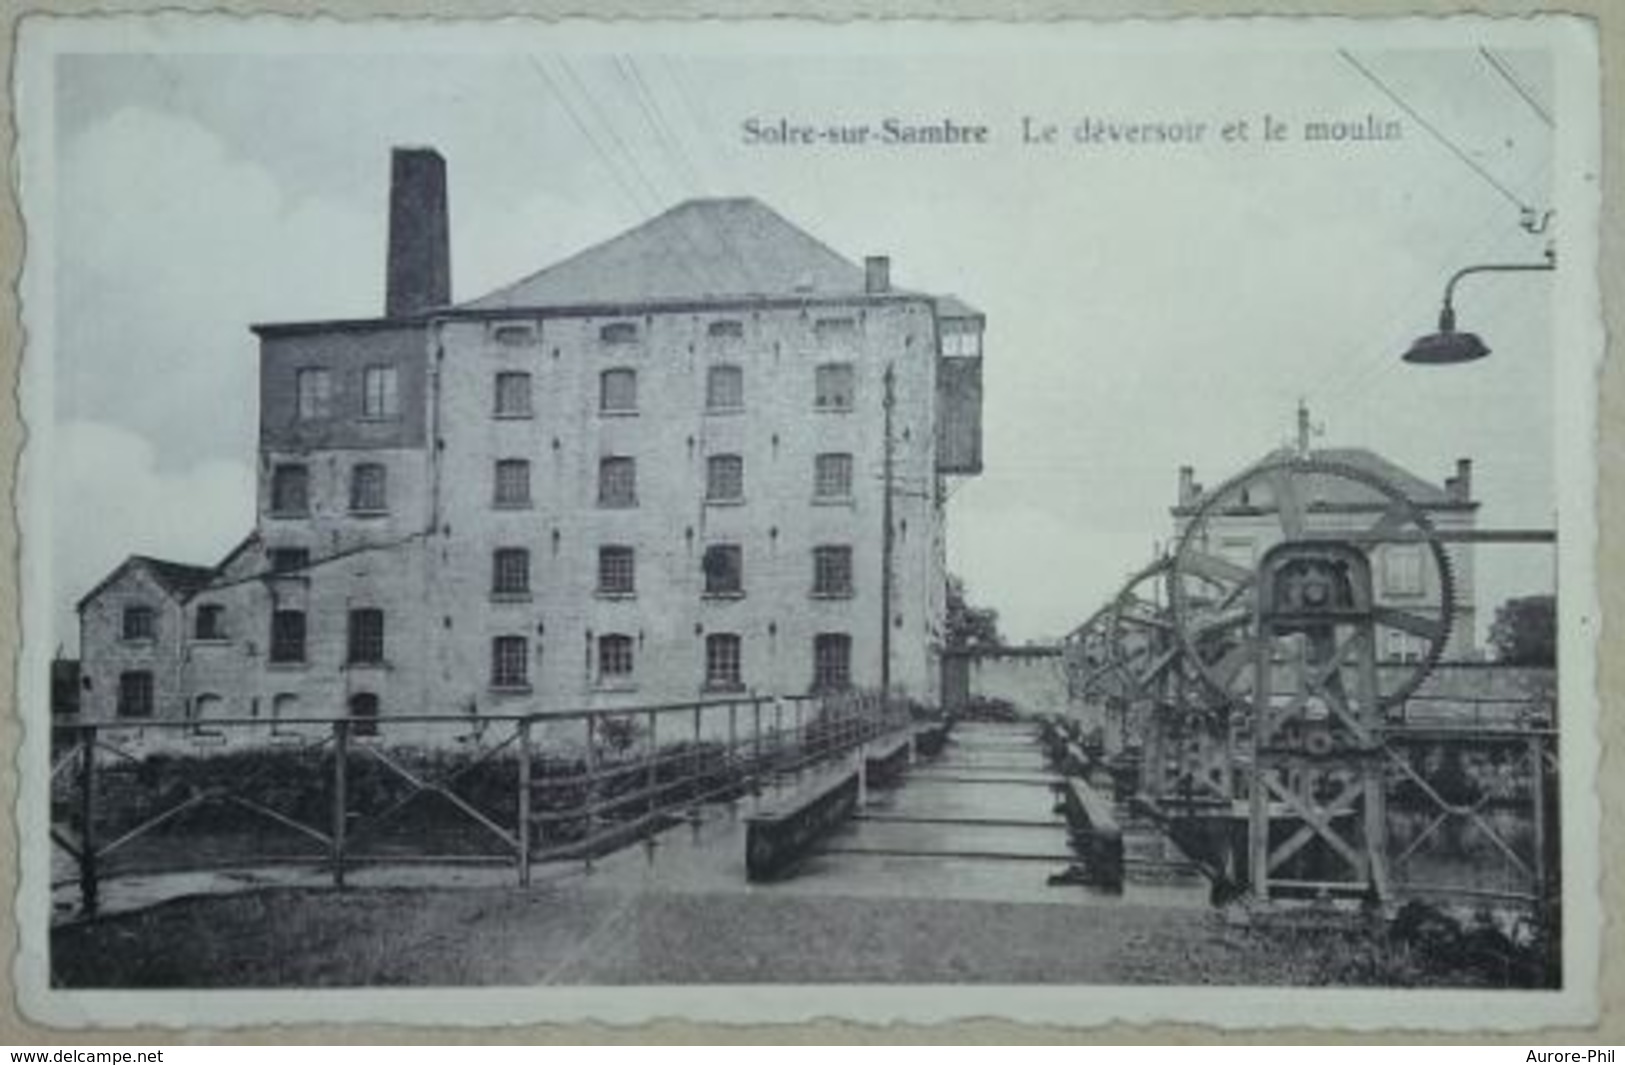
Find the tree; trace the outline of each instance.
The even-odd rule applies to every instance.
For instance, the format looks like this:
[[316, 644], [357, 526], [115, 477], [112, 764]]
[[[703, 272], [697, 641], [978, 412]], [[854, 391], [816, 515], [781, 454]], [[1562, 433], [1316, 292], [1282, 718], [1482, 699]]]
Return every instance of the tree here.
[[1489, 633], [1489, 641], [1497, 661], [1507, 665], [1530, 666], [1556, 666], [1556, 614], [1555, 597], [1550, 594], [1508, 599], [1498, 608]]
[[974, 607], [967, 601], [963, 579], [949, 574], [947, 582], [946, 642], [948, 649], [965, 650], [996, 648], [1004, 646], [1004, 640], [998, 629], [998, 613], [994, 608]]

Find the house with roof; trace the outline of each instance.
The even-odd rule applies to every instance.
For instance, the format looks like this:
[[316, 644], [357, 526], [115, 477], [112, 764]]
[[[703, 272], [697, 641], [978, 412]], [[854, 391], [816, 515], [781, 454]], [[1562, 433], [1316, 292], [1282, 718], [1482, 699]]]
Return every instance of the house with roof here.
[[478, 299], [451, 302], [445, 164], [433, 149], [396, 149], [393, 162], [385, 315], [375, 319], [261, 324], [257, 527], [225, 561], [205, 569], [134, 558], [81, 602], [82, 654], [97, 719], [216, 714], [279, 721], [347, 715], [528, 713], [881, 685], [934, 703], [945, 612], [944, 478], [979, 473], [982, 315], [963, 301], [895, 287], [885, 256], [850, 262], [754, 198], [691, 200], [605, 242]]
[[[1308, 448], [1306, 432], [1300, 431], [1299, 449], [1281, 448], [1260, 457], [1249, 469], [1301, 456], [1363, 471], [1404, 494], [1440, 532], [1472, 532], [1480, 503], [1472, 498], [1472, 460], [1458, 458], [1454, 473], [1435, 484], [1370, 449], [1354, 447]], [[1309, 474], [1304, 491], [1305, 519], [1318, 535], [1366, 532], [1382, 518], [1391, 504], [1379, 491], [1352, 479]], [[1243, 497], [1206, 516], [1208, 550], [1227, 560], [1251, 569], [1282, 537], [1281, 524], [1269, 499]], [[1438, 606], [1442, 592], [1437, 569], [1424, 558], [1425, 545], [1418, 543], [1384, 543], [1369, 547], [1376, 602], [1411, 609]], [[1457, 541], [1446, 545], [1453, 583], [1455, 618], [1443, 652], [1446, 659], [1475, 658], [1476, 612], [1472, 546]], [[1178, 498], [1171, 509], [1176, 543], [1206, 501], [1204, 486], [1197, 482], [1193, 466], [1179, 470]], [[1418, 637], [1387, 629], [1377, 650], [1379, 661], [1406, 662], [1420, 658], [1423, 649]], [[1307, 414], [1300, 409], [1300, 424]]]

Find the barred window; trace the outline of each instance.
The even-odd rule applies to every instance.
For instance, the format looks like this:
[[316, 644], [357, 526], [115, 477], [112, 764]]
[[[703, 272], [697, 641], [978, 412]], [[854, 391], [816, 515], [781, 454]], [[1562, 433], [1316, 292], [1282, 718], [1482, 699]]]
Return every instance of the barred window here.
[[528, 686], [528, 640], [522, 636], [498, 636], [492, 640], [491, 671], [491, 688], [523, 688]]
[[740, 366], [728, 364], [711, 366], [707, 373], [706, 407], [710, 410], [735, 410], [743, 407], [743, 371]]
[[116, 712], [119, 717], [144, 718], [153, 716], [154, 706], [154, 680], [152, 672], [144, 670], [126, 671], [120, 674], [118, 698]]
[[363, 417], [373, 419], [393, 418], [399, 416], [398, 373], [394, 365], [374, 365], [365, 368], [363, 374]]
[[600, 410], [604, 412], [621, 413], [637, 411], [637, 376], [635, 370], [628, 368], [614, 368], [603, 371], [600, 377]]
[[274, 516], [301, 516], [309, 514], [309, 473], [305, 464], [285, 463], [273, 467], [270, 507]]
[[635, 593], [635, 550], [629, 546], [600, 546], [598, 569], [598, 593], [608, 595], [630, 595]]
[[310, 420], [331, 417], [331, 379], [327, 370], [320, 368], [304, 368], [296, 372], [297, 414], [300, 420]]
[[348, 662], [352, 664], [381, 664], [384, 660], [384, 615], [381, 610], [373, 608], [360, 608], [349, 611], [348, 634]]
[[529, 417], [532, 412], [532, 379], [530, 373], [514, 371], [505, 372], [495, 374], [494, 395], [494, 415], [500, 418], [518, 418]]
[[623, 634], [609, 634], [598, 637], [598, 659], [600, 680], [613, 680], [629, 678], [633, 672], [633, 641], [631, 637]]
[[383, 463], [357, 463], [351, 470], [350, 495], [350, 508], [353, 513], [379, 513], [387, 510], [387, 471]]
[[637, 504], [635, 459], [616, 456], [601, 458], [599, 473], [599, 505], [603, 507], [631, 507]]
[[705, 687], [713, 689], [735, 690], [743, 688], [741, 666], [741, 638], [738, 634], [716, 633], [707, 635], [705, 643]]
[[711, 455], [707, 461], [707, 476], [706, 499], [713, 502], [736, 502], [744, 498], [743, 470], [743, 458], [739, 454]]
[[823, 597], [850, 597], [853, 593], [852, 550], [848, 545], [825, 545], [814, 548], [814, 566], [813, 595]]
[[713, 544], [706, 548], [702, 562], [704, 573], [706, 594], [723, 596], [743, 594], [742, 565], [742, 548], [736, 544]]
[[202, 604], [197, 609], [195, 617], [194, 638], [200, 640], [219, 640], [225, 638], [223, 623], [224, 608], [218, 604]]
[[821, 410], [843, 411], [853, 409], [855, 402], [855, 372], [852, 363], [823, 363], [815, 369], [815, 408]]
[[270, 650], [270, 662], [275, 663], [301, 663], [305, 661], [306, 627], [306, 616], [303, 611], [291, 610], [276, 610], [272, 615]]
[[121, 631], [123, 640], [132, 641], [143, 641], [155, 639], [156, 634], [156, 613], [152, 607], [144, 605], [134, 605], [123, 608]]
[[528, 595], [530, 591], [530, 556], [527, 548], [497, 548], [493, 553], [491, 591], [496, 596], [513, 596]]
[[812, 686], [814, 691], [842, 690], [851, 687], [851, 637], [843, 633], [824, 633], [816, 635], [814, 643], [814, 672]]
[[851, 498], [852, 489], [853, 456], [849, 453], [826, 453], [815, 456], [815, 498], [823, 500]]
[[531, 501], [530, 486], [530, 463], [522, 459], [501, 459], [495, 463], [494, 504], [499, 507], [528, 507]]

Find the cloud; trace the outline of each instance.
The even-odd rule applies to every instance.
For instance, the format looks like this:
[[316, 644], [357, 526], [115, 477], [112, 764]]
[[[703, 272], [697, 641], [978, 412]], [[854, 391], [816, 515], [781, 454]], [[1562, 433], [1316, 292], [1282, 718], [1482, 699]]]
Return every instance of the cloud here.
[[252, 463], [214, 459], [179, 469], [160, 470], [153, 445], [140, 435], [115, 425], [79, 421], [60, 424], [53, 429], [52, 535], [53, 539], [53, 601], [59, 605], [54, 634], [56, 641], [70, 648], [77, 646], [77, 629], [72, 604], [130, 554], [147, 554], [184, 563], [213, 565], [252, 529], [255, 489]]

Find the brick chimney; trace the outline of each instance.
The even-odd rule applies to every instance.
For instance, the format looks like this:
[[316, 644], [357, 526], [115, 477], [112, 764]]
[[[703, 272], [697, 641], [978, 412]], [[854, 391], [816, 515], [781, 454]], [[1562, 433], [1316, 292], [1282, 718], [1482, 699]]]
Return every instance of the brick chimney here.
[[1460, 502], [1472, 502], [1472, 460], [1468, 458], [1457, 458], [1455, 477], [1447, 478], [1446, 485], [1447, 491], [1453, 501]]
[[450, 303], [449, 229], [445, 161], [433, 148], [394, 148], [392, 162], [385, 313], [387, 317], [409, 317]]
[[1200, 492], [1200, 486], [1194, 482], [1194, 468], [1188, 465], [1179, 467], [1178, 505], [1185, 506], [1194, 503]]
[[890, 278], [889, 273], [890, 261], [888, 256], [870, 256], [865, 259], [865, 291], [869, 294], [880, 294], [890, 291]]

